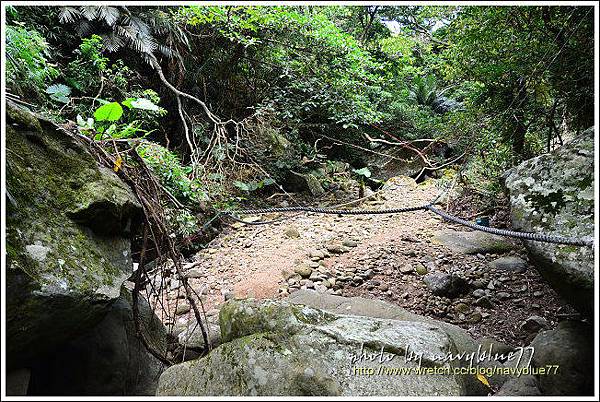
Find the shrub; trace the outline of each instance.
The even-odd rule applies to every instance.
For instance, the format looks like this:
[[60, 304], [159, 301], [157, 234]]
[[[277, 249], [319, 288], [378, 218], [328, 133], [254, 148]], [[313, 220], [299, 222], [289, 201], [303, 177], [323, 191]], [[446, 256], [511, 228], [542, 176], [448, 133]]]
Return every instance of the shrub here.
[[6, 79], [7, 87], [19, 95], [27, 93], [39, 97], [46, 88], [48, 82], [57, 76], [58, 72], [53, 65], [48, 62], [50, 56], [48, 44], [42, 36], [34, 29], [28, 29], [18, 26], [6, 26]]

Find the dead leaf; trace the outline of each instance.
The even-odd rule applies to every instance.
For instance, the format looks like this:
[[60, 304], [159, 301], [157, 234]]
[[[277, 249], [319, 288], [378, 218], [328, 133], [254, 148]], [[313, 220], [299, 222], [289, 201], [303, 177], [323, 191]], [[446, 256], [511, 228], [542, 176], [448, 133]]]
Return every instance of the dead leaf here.
[[486, 378], [483, 374], [479, 373], [475, 375], [478, 380], [489, 388], [491, 388], [491, 386]]
[[119, 155], [115, 161], [114, 169], [113, 167], [114, 172], [119, 172], [117, 171], [121, 168], [123, 160], [122, 159]]

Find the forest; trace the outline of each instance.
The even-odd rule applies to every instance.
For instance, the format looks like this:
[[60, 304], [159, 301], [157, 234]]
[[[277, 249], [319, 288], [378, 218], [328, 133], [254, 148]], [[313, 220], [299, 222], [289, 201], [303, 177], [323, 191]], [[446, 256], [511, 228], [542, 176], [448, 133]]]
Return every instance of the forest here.
[[199, 227], [197, 213], [229, 207], [293, 183], [287, 172], [307, 173], [326, 160], [343, 159], [360, 173], [371, 155], [412, 160], [412, 177], [432, 175], [442, 167], [461, 166], [462, 180], [490, 203], [501, 191], [499, 177], [509, 167], [546, 151], [593, 123], [593, 9], [588, 7], [399, 7], [384, 6], [139, 7], [85, 7], [14, 7], [7, 9], [6, 44], [6, 80], [9, 97], [17, 97], [57, 122], [76, 124], [80, 132], [110, 147], [110, 140], [135, 140], [137, 152], [183, 208], [173, 214], [171, 222], [181, 237], [194, 235]]
[[[275, 341], [227, 301], [295, 298], [308, 305], [301, 292], [309, 289], [328, 296], [376, 298], [467, 331], [469, 336], [516, 347], [538, 342], [542, 330], [586, 332], [593, 310], [594, 159], [595, 22], [593, 6], [356, 5], [121, 5], [111, 2], [105, 6], [6, 6], [3, 29], [5, 61], [6, 145], [7, 262], [9, 322], [31, 320], [27, 328], [43, 328], [60, 316], [43, 352], [27, 352], [36, 341], [16, 325], [7, 334], [9, 369], [27, 369], [28, 394], [154, 394], [158, 383], [114, 383], [81, 368], [64, 375], [56, 356], [81, 354], [82, 343], [69, 343], [101, 321], [117, 296], [93, 300], [106, 287], [104, 262], [134, 268], [118, 279], [117, 295], [130, 306], [135, 333], [160, 376], [157, 395], [367, 395], [373, 389], [358, 389], [352, 394], [311, 365], [311, 382], [301, 375], [293, 380], [255, 378], [259, 385], [184, 384], [167, 366], [199, 361], [246, 336], [257, 336], [256, 345]], [[474, 384], [459, 389], [449, 378], [416, 391], [375, 385], [383, 394], [506, 395], [506, 387], [478, 375]], [[446, 214], [458, 216], [457, 231], [469, 225], [525, 232], [523, 243], [471, 237], [470, 232], [447, 232]], [[589, 394], [593, 380], [585, 376], [553, 386], [536, 377], [536, 395]], [[426, 205], [393, 221], [368, 215], [347, 222], [344, 213], [352, 203], [362, 210]], [[39, 319], [44, 291], [70, 298], [52, 315]], [[148, 333], [146, 302], [168, 332], [164, 346]], [[94, 311], [110, 299], [102, 315], [82, 314], [82, 322], [73, 328], [60, 312]], [[343, 209], [322, 219], [303, 207]], [[584, 325], [568, 331], [559, 323], [568, 317]], [[293, 310], [299, 324], [314, 325], [311, 318]], [[180, 339], [191, 332], [201, 339], [194, 346]], [[522, 380], [513, 395], [534, 392]], [[294, 349], [295, 335], [277, 346]], [[587, 363], [585, 346], [572, 353]], [[222, 370], [205, 364], [190, 370]], [[288, 314], [283, 310], [266, 310], [266, 314]], [[443, 346], [432, 339], [429, 351]]]

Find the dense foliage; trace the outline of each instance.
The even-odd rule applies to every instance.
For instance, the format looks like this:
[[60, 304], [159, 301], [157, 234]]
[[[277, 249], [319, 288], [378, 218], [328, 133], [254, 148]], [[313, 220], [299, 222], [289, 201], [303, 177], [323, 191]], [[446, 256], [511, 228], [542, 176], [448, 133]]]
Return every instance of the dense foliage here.
[[[9, 92], [59, 122], [74, 121], [81, 132], [98, 141], [115, 140], [134, 141], [138, 153], [177, 200], [192, 207], [205, 202], [219, 207], [245, 199], [253, 192], [272, 191], [288, 184], [289, 171], [306, 172], [325, 159], [344, 158], [359, 172], [370, 163], [369, 157], [402, 151], [402, 156], [419, 160], [432, 172], [449, 160], [461, 164], [466, 182], [480, 191], [499, 192], [502, 171], [519, 161], [546, 151], [593, 124], [593, 7], [367, 6], [176, 6], [145, 7], [115, 6], [31, 7], [8, 7], [6, 33], [6, 81]], [[191, 234], [190, 213], [173, 217], [184, 234]]]

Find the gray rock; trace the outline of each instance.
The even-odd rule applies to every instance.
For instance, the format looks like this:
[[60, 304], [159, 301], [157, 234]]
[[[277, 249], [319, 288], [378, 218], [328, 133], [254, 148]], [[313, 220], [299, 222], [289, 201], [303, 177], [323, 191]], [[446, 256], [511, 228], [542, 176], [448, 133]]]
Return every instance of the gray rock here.
[[530, 333], [535, 333], [542, 329], [546, 329], [549, 328], [549, 323], [545, 318], [535, 315], [529, 317], [520, 324], [520, 330]]
[[[205, 347], [204, 341], [200, 327], [194, 323], [194, 325], [188, 327], [178, 335], [178, 340], [181, 345], [185, 347], [199, 350], [203, 350]], [[209, 344], [209, 348], [213, 349], [221, 343], [221, 335], [219, 326], [212, 324], [208, 324], [206, 327], [207, 336]]]
[[507, 292], [501, 291], [502, 292], [497, 292], [496, 295], [500, 300], [506, 300], [511, 298], [511, 294]]
[[539, 376], [540, 388], [544, 395], [590, 396], [594, 394], [594, 344], [593, 327], [587, 323], [572, 321], [564, 321], [559, 323], [556, 329], [539, 333], [531, 343], [535, 351], [533, 358], [533, 366], [540, 367], [559, 365], [556, 374], [543, 375]]
[[477, 342], [481, 347], [482, 350], [487, 351], [491, 351], [492, 355], [497, 353], [500, 354], [507, 355], [516, 349], [512, 346], [497, 340], [489, 337], [484, 337], [477, 340]]
[[308, 278], [311, 274], [312, 272], [312, 268], [305, 263], [301, 263], [294, 268], [294, 272], [304, 278]]
[[434, 244], [444, 245], [454, 252], [465, 254], [475, 254], [500, 253], [507, 252], [515, 247], [510, 241], [503, 237], [478, 231], [457, 231], [449, 229], [445, 229], [435, 233], [431, 241]]
[[431, 273], [424, 276], [423, 279], [425, 283], [432, 293], [439, 296], [454, 297], [464, 292], [467, 288], [467, 282], [462, 278], [455, 275], [444, 273]]
[[6, 112], [7, 165], [11, 166], [5, 185], [16, 203], [7, 203], [6, 218], [6, 346], [7, 370], [20, 367], [82, 334], [99, 323], [110, 309], [111, 304], [119, 298], [121, 285], [133, 271], [129, 238], [131, 227], [141, 215], [141, 206], [132, 192], [111, 169], [101, 168], [85, 146], [52, 123], [20, 109], [9, 103]]
[[333, 243], [327, 244], [326, 247], [327, 251], [334, 254], [340, 254], [344, 252], [345, 251], [343, 247], [340, 243], [335, 242]]
[[494, 304], [487, 295], [483, 295], [476, 300], [474, 304], [477, 306], [478, 306], [489, 309], [494, 308]]
[[284, 233], [287, 237], [295, 239], [300, 237], [300, 234], [297, 228], [293, 226], [289, 226], [285, 229]]
[[480, 288], [477, 289], [472, 292], [473, 296], [479, 298], [485, 296], [486, 296], [486, 292], [482, 289], [478, 289]]
[[185, 277], [190, 278], [200, 278], [204, 277], [204, 275], [202, 271], [198, 269], [194, 268], [189, 270], [185, 273]]
[[423, 365], [433, 364], [433, 359], [457, 348], [448, 335], [420, 322], [411, 322], [332, 314], [316, 309], [284, 302], [235, 301], [225, 305], [220, 312], [221, 331], [225, 342], [206, 357], [176, 365], [166, 370], [161, 376], [157, 396], [178, 395], [218, 396], [229, 395], [243, 396], [306, 395], [319, 396], [406, 395], [464, 395], [466, 391], [463, 377], [456, 375], [443, 375], [433, 381], [422, 375], [405, 375], [400, 382], [395, 376], [377, 375], [361, 375], [352, 371], [355, 366], [377, 369], [380, 365], [377, 361], [363, 361], [353, 364], [352, 356], [360, 356], [362, 352], [376, 353], [383, 348], [385, 355], [393, 359], [393, 365], [399, 367], [416, 367], [416, 362], [405, 359], [406, 349], [403, 345], [411, 345], [413, 351], [422, 355]]
[[349, 239], [347, 239], [342, 242], [342, 244], [343, 246], [352, 248], [357, 247], [358, 243], [356, 241]]
[[[594, 239], [594, 128], [590, 128], [575, 139], [549, 154], [542, 155], [524, 162], [505, 173], [505, 185], [510, 194], [511, 218], [513, 227], [518, 230], [571, 237]], [[590, 247], [580, 247], [530, 241], [524, 242], [536, 267], [560, 294], [582, 313], [592, 315], [594, 302], [594, 250]]]
[[[123, 287], [120, 298], [114, 303], [104, 319], [95, 328], [55, 350], [36, 363], [32, 371], [32, 379], [29, 391], [31, 395], [122, 395], [155, 395], [159, 377], [165, 367], [157, 358], [150, 354], [138, 338], [132, 318], [132, 300], [130, 291]], [[144, 337], [152, 347], [164, 356], [166, 352], [167, 342], [167, 334], [163, 325], [145, 300], [140, 298], [139, 305], [140, 323]]]
[[407, 263], [403, 264], [402, 264], [399, 269], [400, 269], [400, 273], [401, 271], [404, 275], [405, 274], [413, 272], [413, 268], [411, 264]]
[[289, 184], [300, 191], [308, 191], [314, 196], [318, 196], [322, 195], [325, 191], [318, 177], [320, 176], [318, 172], [302, 173], [298, 173], [290, 170], [289, 180]]
[[508, 256], [504, 257], [501, 257], [489, 262], [489, 266], [494, 269], [501, 271], [512, 272], [516, 272], [520, 273], [525, 271], [527, 266], [526, 262], [522, 259], [517, 257]]
[[[291, 303], [304, 305], [336, 314], [343, 314], [416, 322], [422, 322], [437, 328], [449, 336], [459, 351], [469, 353], [477, 352], [478, 346], [465, 330], [457, 326], [428, 317], [415, 314], [395, 305], [378, 300], [355, 297], [350, 298], [331, 295], [323, 295], [307, 290], [302, 290], [291, 295], [288, 299]], [[488, 392], [474, 376], [467, 376], [466, 381], [468, 395], [484, 395]], [[401, 298], [407, 298], [409, 293], [405, 293]]]
[[522, 376], [511, 378], [503, 384], [495, 395], [500, 396], [541, 396], [542, 394], [539, 388], [538, 380], [535, 376], [531, 375], [520, 375]]
[[183, 315], [188, 313], [191, 309], [190, 305], [186, 303], [180, 303], [177, 307], [176, 311], [175, 312], [176, 315]]

